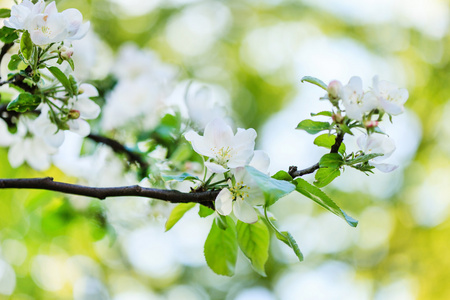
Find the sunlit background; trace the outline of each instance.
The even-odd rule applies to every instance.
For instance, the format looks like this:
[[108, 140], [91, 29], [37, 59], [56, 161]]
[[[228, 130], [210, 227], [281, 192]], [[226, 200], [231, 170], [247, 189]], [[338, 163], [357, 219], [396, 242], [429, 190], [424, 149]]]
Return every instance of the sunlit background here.
[[[143, 199], [119, 198], [100, 201], [39, 191], [0, 190], [0, 299], [112, 299], [116, 300], [191, 299], [287, 300], [294, 299], [375, 299], [379, 300], [450, 299], [450, 257], [447, 253], [450, 242], [450, 127], [449, 40], [450, 5], [445, 0], [305, 0], [301, 1], [263, 0], [200, 1], [194, 0], [63, 0], [56, 2], [60, 11], [72, 7], [79, 9], [92, 24], [92, 33], [74, 46], [79, 79], [103, 79], [111, 70], [118, 78], [123, 73], [150, 71], [138, 68], [153, 68], [151, 64], [141, 63], [146, 58], [135, 56], [138, 48], [150, 50], [170, 69], [159, 68], [147, 82], [161, 82], [173, 72], [183, 80], [163, 95], [175, 105], [191, 79], [210, 85], [205, 100], [221, 104], [239, 127], [253, 127], [258, 131], [257, 147], [270, 153], [272, 173], [292, 165], [307, 167], [315, 163], [325, 152], [312, 144], [313, 137], [293, 129], [311, 113], [328, 108], [327, 103], [317, 100], [324, 94], [320, 88], [299, 82], [304, 75], [316, 76], [326, 82], [337, 79], [345, 84], [352, 75], [360, 76], [367, 88], [375, 75], [407, 88], [410, 94], [405, 113], [386, 126], [386, 130], [396, 142], [397, 150], [389, 160], [400, 165], [395, 172], [368, 176], [348, 170], [326, 190], [339, 205], [360, 222], [356, 230], [301, 195], [288, 196], [272, 207], [281, 228], [291, 232], [305, 255], [305, 262], [299, 263], [291, 250], [276, 240], [272, 241], [270, 258], [266, 266], [268, 278], [260, 277], [242, 256], [238, 261], [236, 275], [231, 278], [215, 275], [206, 265], [203, 255], [203, 245], [213, 219], [200, 219], [194, 209], [170, 231], [164, 234], [164, 223], [172, 206]], [[133, 183], [133, 179], [121, 176], [120, 158], [113, 159], [105, 153], [73, 166], [66, 157], [81, 147], [75, 139], [54, 160], [55, 166], [44, 174], [60, 180], [74, 180], [67, 175], [87, 178], [99, 185], [123, 185]], [[12, 169], [7, 160], [5, 149], [1, 149], [0, 177], [5, 178], [44, 176], [28, 167]], [[135, 87], [132, 91], [115, 89], [116, 98], [147, 91]], [[129, 49], [128, 61], [137, 61], [126, 70], [117, 61]], [[10, 7], [13, 1], [0, 1], [2, 7]], [[349, 138], [346, 143], [350, 150], [356, 142]], [[99, 167], [92, 170], [94, 160]], [[105, 117], [103, 126], [110, 124]]]

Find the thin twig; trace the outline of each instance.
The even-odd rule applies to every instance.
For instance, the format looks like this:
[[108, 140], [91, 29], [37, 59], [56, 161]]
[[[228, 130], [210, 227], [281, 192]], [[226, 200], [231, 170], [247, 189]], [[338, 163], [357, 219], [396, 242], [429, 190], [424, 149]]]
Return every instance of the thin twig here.
[[[320, 167], [318, 162], [310, 167], [305, 169], [299, 170], [298, 170], [296, 166], [290, 166], [288, 172], [291, 177], [294, 178], [315, 172]], [[341, 133], [340, 131], [336, 137], [336, 138], [335, 142], [331, 148], [330, 153], [337, 153], [343, 141], [344, 135], [345, 133], [341, 131]]]

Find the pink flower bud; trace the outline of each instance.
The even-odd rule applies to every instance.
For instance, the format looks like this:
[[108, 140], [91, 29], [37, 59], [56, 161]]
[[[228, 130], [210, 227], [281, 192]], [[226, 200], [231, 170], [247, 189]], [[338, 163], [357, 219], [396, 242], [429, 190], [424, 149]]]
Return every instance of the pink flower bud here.
[[330, 98], [332, 99], [336, 99], [339, 98], [339, 95], [342, 88], [342, 84], [338, 81], [336, 80], [334, 80], [330, 82], [327, 88], [328, 93]]
[[375, 120], [369, 120], [364, 122], [364, 126], [367, 128], [373, 128], [378, 126], [379, 122]]
[[59, 49], [61, 58], [65, 60], [69, 60], [73, 54], [74, 52], [73, 48], [65, 47], [67, 46], [63, 46]]

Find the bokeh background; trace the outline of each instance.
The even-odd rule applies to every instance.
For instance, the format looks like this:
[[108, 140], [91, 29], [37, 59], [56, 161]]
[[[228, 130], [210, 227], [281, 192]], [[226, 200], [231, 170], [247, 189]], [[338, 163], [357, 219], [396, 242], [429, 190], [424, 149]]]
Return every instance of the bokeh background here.
[[[386, 130], [396, 142], [398, 151], [390, 158], [401, 166], [393, 173], [368, 176], [348, 170], [326, 190], [341, 207], [360, 222], [356, 230], [300, 195], [286, 197], [273, 206], [273, 212], [279, 221], [279, 227], [292, 233], [307, 259], [300, 264], [290, 249], [273, 240], [265, 279], [252, 271], [249, 263], [241, 256], [235, 277], [229, 278], [216, 275], [205, 265], [202, 248], [212, 220], [199, 218], [194, 209], [170, 231], [164, 234], [164, 223], [172, 206], [143, 199], [124, 198], [100, 201], [40, 191], [0, 190], [0, 299], [112, 299], [116, 300], [173, 299], [237, 299], [241, 300], [308, 299], [450, 299], [450, 257], [447, 252], [450, 244], [450, 167], [449, 36], [450, 8], [448, 0], [306, 0], [302, 1], [262, 0], [199, 1], [195, 0], [65, 0], [56, 2], [60, 11], [72, 7], [79, 9], [92, 24], [93, 33], [77, 46], [83, 54], [77, 57], [80, 67], [79, 76], [101, 81], [109, 73], [122, 46], [128, 43], [155, 52], [163, 62], [174, 67], [181, 81], [178, 93], [182, 93], [190, 79], [210, 84], [213, 96], [223, 103], [238, 126], [255, 128], [258, 133], [257, 146], [271, 154], [271, 173], [292, 165], [306, 167], [316, 162], [324, 152], [312, 145], [313, 137], [294, 130], [298, 122], [327, 107], [327, 103], [317, 100], [324, 94], [319, 88], [299, 81], [305, 75], [315, 76], [326, 82], [336, 79], [346, 83], [352, 75], [360, 76], [367, 88], [375, 75], [407, 88], [410, 94], [405, 113], [386, 126]], [[52, 176], [60, 180], [75, 181], [56, 166], [41, 174], [26, 166], [16, 169], [9, 166], [5, 149], [0, 149], [0, 177], [5, 178]], [[115, 161], [109, 160], [94, 175], [100, 185], [104, 174], [115, 174]], [[0, 1], [1, 7], [10, 7], [13, 1]], [[129, 183], [120, 176], [115, 179], [121, 185]], [[346, 141], [350, 149], [354, 140]]]

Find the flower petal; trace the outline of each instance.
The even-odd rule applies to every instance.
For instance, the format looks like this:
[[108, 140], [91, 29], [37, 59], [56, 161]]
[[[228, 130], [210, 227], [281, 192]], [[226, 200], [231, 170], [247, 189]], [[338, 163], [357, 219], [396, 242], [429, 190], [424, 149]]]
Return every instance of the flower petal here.
[[270, 163], [270, 159], [268, 155], [265, 151], [259, 150], [255, 150], [254, 153], [253, 157], [249, 164], [249, 166], [251, 166], [258, 170], [264, 173], [267, 173]]
[[234, 213], [237, 218], [241, 221], [247, 223], [254, 223], [258, 221], [258, 217], [256, 212], [254, 208], [249, 204], [240, 198], [239, 198], [234, 201], [233, 208]]
[[215, 207], [217, 212], [222, 215], [228, 215], [231, 213], [233, 205], [232, 206], [233, 200], [232, 195], [230, 191], [229, 190], [225, 188], [226, 189], [222, 189], [216, 198], [215, 203]]
[[210, 162], [205, 162], [205, 165], [210, 172], [215, 173], [222, 174], [229, 170], [225, 168], [220, 165]]

